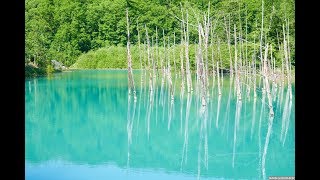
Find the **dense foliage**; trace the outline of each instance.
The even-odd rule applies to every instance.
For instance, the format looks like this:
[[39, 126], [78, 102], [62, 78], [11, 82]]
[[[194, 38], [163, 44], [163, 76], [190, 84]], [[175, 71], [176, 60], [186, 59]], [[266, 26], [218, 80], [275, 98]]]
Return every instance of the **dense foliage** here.
[[[120, 68], [122, 69], [127, 68], [127, 56], [126, 47], [118, 46], [110, 46], [108, 47], [100, 48], [97, 50], [82, 54], [78, 59], [75, 64], [72, 65], [71, 68], [80, 69], [97, 69], [116, 68]], [[175, 45], [170, 48], [170, 50], [166, 49], [166, 50], [162, 47], [153, 47], [150, 52], [152, 52], [154, 60], [156, 63], [157, 68], [160, 68], [161, 60], [164, 61], [164, 55], [168, 59], [170, 59], [171, 69], [176, 72], [180, 71], [181, 62], [180, 61], [180, 53], [182, 49], [183, 49], [181, 45]], [[147, 67], [147, 52], [142, 49], [147, 47], [140, 46], [140, 51], [138, 46], [131, 46], [131, 52], [133, 69], [138, 69]], [[222, 63], [222, 69], [226, 69], [229, 68], [229, 59], [228, 48], [226, 44], [221, 44], [220, 47]], [[190, 70], [195, 70], [196, 58], [195, 60], [196, 50], [196, 45], [191, 44], [189, 48], [189, 58], [191, 66]], [[217, 52], [218, 47], [213, 45], [213, 51]], [[209, 47], [207, 51], [211, 52], [211, 47]], [[211, 61], [209, 65], [210, 69], [212, 66]], [[218, 56], [220, 59], [220, 53]], [[141, 63], [139, 62], [141, 57]], [[234, 51], [233, 46], [232, 49]]]
[[[191, 0], [187, 1], [167, 0], [26, 0], [25, 5], [25, 38], [26, 43], [25, 54], [25, 61], [35, 61], [38, 66], [43, 67], [47, 67], [49, 60], [55, 59], [69, 66], [75, 63], [80, 55], [79, 61], [81, 61], [81, 55], [90, 51], [92, 56], [94, 50], [101, 48], [96, 54], [100, 54], [105, 51], [106, 55], [97, 55], [95, 61], [100, 61], [99, 58], [104, 58], [103, 56], [115, 57], [114, 63], [109, 57], [110, 62], [106, 61], [101, 63], [114, 65], [100, 67], [105, 67], [122, 68], [126, 66], [125, 61], [123, 62], [116, 59], [122, 59], [126, 56], [125, 52], [126, 38], [126, 24], [125, 9], [129, 7], [131, 43], [136, 45], [138, 40], [137, 23], [139, 26], [142, 44], [145, 39], [145, 32], [144, 25], [148, 28], [148, 32], [155, 40], [156, 29], [158, 29], [159, 45], [162, 45], [162, 35], [169, 36], [172, 42], [174, 33], [176, 37], [175, 40], [179, 44], [181, 34], [179, 18], [181, 17], [181, 6], [188, 9], [190, 16], [188, 21], [192, 24], [196, 24], [196, 18], [202, 11], [207, 11], [209, 0]], [[210, 0], [211, 19], [218, 22], [216, 33], [223, 43], [227, 41], [224, 26], [224, 16], [228, 18], [230, 15], [231, 25], [236, 24], [238, 28], [241, 27], [243, 36], [246, 31], [248, 34], [247, 39], [252, 42], [256, 39], [258, 42], [261, 25], [261, 0], [241, 0], [236, 1], [222, 0]], [[294, 64], [294, 41], [295, 33], [294, 4], [294, 0], [264, 0], [264, 27], [267, 32], [268, 40], [273, 45], [274, 49], [278, 49], [278, 37], [282, 42], [282, 25], [286, 23], [285, 19], [289, 19], [290, 35], [290, 42], [292, 63]], [[197, 31], [191, 29], [190, 34], [190, 44], [197, 42]], [[116, 47], [123, 50], [115, 52]], [[247, 19], [247, 29], [245, 25]], [[89, 52], [86, 56], [90, 56]]]

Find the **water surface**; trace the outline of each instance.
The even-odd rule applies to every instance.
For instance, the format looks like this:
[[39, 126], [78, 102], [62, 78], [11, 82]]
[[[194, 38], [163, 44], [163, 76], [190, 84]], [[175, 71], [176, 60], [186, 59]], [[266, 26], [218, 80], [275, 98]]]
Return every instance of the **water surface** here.
[[267, 105], [267, 98], [260, 87], [257, 88], [257, 99], [253, 98], [253, 89], [247, 94], [244, 85], [242, 102], [237, 101], [233, 80], [225, 74], [222, 86], [222, 96], [218, 95], [217, 85], [209, 90], [205, 114], [201, 110], [202, 105], [198, 101], [196, 89], [191, 93], [180, 93], [180, 80], [172, 79], [174, 85], [173, 100], [170, 94], [169, 85], [165, 82], [161, 89], [161, 75], [157, 81], [151, 94], [148, 79], [144, 80], [147, 84], [141, 84], [141, 71], [134, 71], [137, 96], [136, 102], [133, 98], [128, 99], [128, 88], [127, 71], [121, 70], [81, 70], [56, 74], [51, 77], [45, 77], [25, 80], [26, 129], [25, 133], [26, 149], [25, 153], [26, 179], [163, 179], [262, 179], [269, 176], [294, 176], [295, 160], [295, 130], [294, 95], [291, 102], [287, 95], [287, 87], [273, 87], [273, 103], [275, 115], [271, 122]]

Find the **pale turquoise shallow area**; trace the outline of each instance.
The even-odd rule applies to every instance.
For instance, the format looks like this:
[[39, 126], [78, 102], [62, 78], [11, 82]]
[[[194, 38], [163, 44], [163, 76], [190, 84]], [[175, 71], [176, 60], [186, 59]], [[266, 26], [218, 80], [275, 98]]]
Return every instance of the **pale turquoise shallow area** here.
[[[165, 83], [163, 93], [160, 92], [161, 82], [156, 86], [153, 106], [150, 108], [148, 88], [141, 87], [141, 71], [134, 71], [137, 94], [137, 99], [135, 106], [132, 99], [128, 107], [128, 89], [127, 70], [79, 70], [56, 74], [51, 77], [45, 77], [25, 80], [25, 161], [26, 179], [134, 179], [196, 179], [199, 175], [200, 179], [262, 179], [262, 164], [261, 159], [267, 136], [269, 118], [267, 106], [262, 104], [262, 97], [261, 88], [258, 88], [255, 109], [252, 88], [249, 97], [243, 93], [239, 122], [235, 129], [237, 102], [233, 83], [230, 89], [230, 78], [225, 75], [222, 88], [222, 94], [218, 103], [217, 87], [210, 91], [208, 107], [208, 125], [206, 133], [207, 145], [207, 156], [205, 151], [203, 131], [201, 131], [199, 112], [200, 106], [197, 102], [195, 91], [189, 96], [190, 114], [186, 118], [188, 95], [185, 91], [182, 102], [180, 98], [180, 82], [176, 82], [173, 104], [170, 111], [171, 99], [168, 95], [167, 85]], [[273, 103], [275, 113], [266, 154], [265, 168], [266, 176], [295, 176], [295, 100], [293, 87], [293, 97], [290, 110], [286, 98], [287, 88], [282, 89], [278, 86]], [[127, 144], [130, 134], [132, 139], [131, 144]], [[287, 119], [282, 117], [285, 112]], [[205, 162], [206, 156], [208, 167]]]

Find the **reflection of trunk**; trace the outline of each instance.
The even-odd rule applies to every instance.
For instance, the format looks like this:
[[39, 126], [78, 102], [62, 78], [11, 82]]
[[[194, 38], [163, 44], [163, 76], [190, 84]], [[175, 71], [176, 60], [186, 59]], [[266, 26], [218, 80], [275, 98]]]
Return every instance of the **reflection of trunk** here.
[[200, 177], [200, 171], [201, 167], [200, 164], [201, 160], [202, 144], [204, 149], [203, 151], [204, 159], [204, 164], [206, 169], [208, 169], [208, 146], [207, 129], [207, 117], [208, 113], [206, 104], [205, 106], [202, 106], [204, 105], [200, 106], [200, 128], [199, 137], [198, 162], [198, 180]]
[[234, 168], [235, 155], [236, 141], [236, 137], [237, 131], [239, 127], [239, 123], [241, 110], [242, 102], [239, 100], [237, 100], [236, 113], [235, 117], [234, 130], [234, 136], [233, 151], [232, 166]]
[[[139, 127], [140, 116], [141, 110], [141, 101], [142, 97], [141, 99], [142, 93], [142, 86], [141, 86], [139, 94], [139, 102], [138, 113], [137, 128]], [[138, 137], [138, 132], [140, 131], [137, 131], [137, 135]]]
[[131, 98], [132, 97], [128, 96], [128, 103], [127, 120], [127, 130], [128, 142], [128, 146], [127, 163], [127, 168], [129, 168], [130, 156], [130, 146], [132, 143], [132, 134], [133, 124], [135, 116], [136, 102], [137, 101], [134, 101], [133, 108], [132, 117], [131, 114]]
[[228, 139], [228, 127], [229, 123], [230, 109], [231, 92], [232, 90], [233, 76], [230, 77], [229, 91], [228, 100], [227, 107], [225, 113], [224, 126], [222, 132], [223, 134], [225, 127], [226, 121], [228, 118], [227, 127], [227, 141]]
[[35, 108], [37, 108], [37, 81], [38, 80], [34, 79], [34, 84], [33, 82], [34, 86], [34, 101], [35, 105], [34, 103]]
[[184, 91], [181, 91], [180, 98], [180, 105], [181, 103], [180, 108], [180, 123], [181, 135], [182, 133], [182, 128], [183, 114], [183, 109], [184, 95]]
[[[258, 142], [259, 148], [259, 164], [260, 168], [262, 168], [261, 165], [261, 159], [262, 161], [261, 155], [262, 157], [261, 148], [261, 128], [262, 116], [264, 111], [265, 101], [265, 92], [261, 92], [263, 93], [262, 96], [263, 96], [262, 99], [262, 103], [261, 103], [262, 105], [260, 114], [259, 123], [258, 134], [258, 138], [259, 144]], [[261, 180], [261, 172], [259, 169], [259, 177]]]
[[291, 107], [289, 107], [289, 89], [288, 91], [287, 89], [285, 102], [283, 110], [282, 119], [281, 132], [280, 139], [284, 145], [284, 133], [287, 126], [287, 122], [289, 119], [290, 114], [291, 110]]
[[280, 112], [282, 107], [283, 102], [284, 90], [285, 86], [284, 88], [284, 83], [282, 80], [281, 85], [282, 83], [281, 89], [280, 102]]
[[[182, 170], [183, 161], [186, 165], [187, 161], [188, 147], [188, 126], [189, 120], [190, 108], [192, 100], [192, 98], [191, 94], [188, 93], [187, 97], [186, 114], [185, 122], [184, 135], [184, 141], [182, 154], [181, 167]], [[182, 104], [181, 106], [183, 106]]]
[[216, 123], [216, 128], [218, 128], [218, 124], [220, 109], [221, 95], [219, 95], [218, 98], [218, 103], [217, 110]]
[[128, 102], [127, 117], [127, 137], [128, 135], [127, 140], [128, 140], [127, 143], [128, 148], [127, 157], [127, 168], [129, 167], [130, 153], [130, 136], [131, 136], [130, 132], [131, 116], [131, 107], [130, 109], [131, 105], [130, 107], [131, 103], [131, 99], [129, 94], [128, 98]]
[[[198, 149], [198, 164], [197, 179], [199, 180], [200, 178], [201, 168], [200, 164], [201, 160], [201, 148], [202, 146], [201, 145], [202, 139], [200, 135]], [[201, 131], [200, 133], [201, 135], [202, 130]], [[202, 129], [202, 127], [201, 125], [201, 129]]]
[[263, 179], [266, 179], [265, 166], [266, 156], [268, 148], [270, 136], [272, 131], [273, 121], [274, 117], [272, 116], [270, 116], [269, 119], [268, 125], [268, 129], [265, 142], [264, 149], [262, 157], [262, 171]]
[[284, 146], [288, 130], [290, 121], [291, 110], [292, 106], [292, 101], [290, 98], [289, 102], [289, 106], [287, 110], [288, 112], [288, 114], [286, 122], [285, 132], [283, 142], [283, 146]]
[[[169, 92], [168, 91], [168, 83], [166, 79], [167, 75], [166, 76], [167, 72], [165, 67], [164, 70], [165, 68], [165, 76], [164, 74], [165, 78], [164, 76], [165, 83], [163, 91], [163, 95], [162, 99], [163, 105], [162, 118], [162, 122], [164, 122], [165, 118], [165, 110], [166, 108], [170, 109], [168, 108], [170, 107], [166, 106], [166, 102], [167, 98], [166, 98]], [[166, 52], [165, 53], [166, 55]]]
[[254, 98], [253, 108], [252, 123], [251, 130], [251, 134], [250, 138], [252, 139], [253, 131], [255, 123], [256, 109], [256, 100], [258, 99]]
[[205, 140], [204, 145], [204, 163], [207, 171], [208, 169], [208, 134], [207, 130], [208, 132], [207, 127], [207, 112], [206, 110], [205, 125], [205, 132], [203, 133], [205, 133], [204, 137], [205, 135], [204, 139], [205, 137], [204, 142]]
[[[172, 95], [173, 93], [172, 101], [174, 101], [174, 97], [176, 86], [176, 77], [173, 83], [173, 90], [172, 93], [173, 91]], [[175, 116], [175, 108], [173, 108], [172, 111], [172, 116]]]
[[153, 91], [150, 91], [149, 102], [147, 110], [147, 131], [148, 139], [149, 141], [150, 127], [150, 118], [153, 105]]
[[31, 81], [28, 81], [28, 85], [29, 93], [31, 93]]
[[158, 92], [159, 94], [159, 89], [160, 88], [156, 87], [155, 94], [155, 98], [156, 98], [155, 102], [156, 114], [156, 124], [157, 126], [158, 118], [158, 111], [159, 103], [159, 99]]

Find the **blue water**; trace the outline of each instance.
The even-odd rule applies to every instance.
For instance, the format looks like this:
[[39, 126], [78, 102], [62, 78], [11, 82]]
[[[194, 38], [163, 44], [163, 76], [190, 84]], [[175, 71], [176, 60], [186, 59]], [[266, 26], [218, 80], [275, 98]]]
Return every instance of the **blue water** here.
[[[174, 97], [172, 103], [168, 83], [164, 83], [161, 93], [161, 75], [157, 80], [154, 91], [151, 95], [148, 87], [149, 81], [141, 86], [141, 71], [134, 71], [137, 96], [136, 102], [132, 97], [128, 101], [128, 88], [127, 71], [121, 70], [80, 70], [56, 74], [50, 77], [26, 79], [25, 84], [26, 126], [25, 133], [26, 149], [25, 153], [26, 179], [169, 179], [262, 179], [271, 176], [295, 176], [295, 140], [294, 85], [291, 103], [287, 95], [287, 86], [274, 88], [273, 106], [275, 114], [271, 126], [267, 101], [267, 97], [263, 98], [262, 89], [258, 86], [256, 100], [254, 100], [252, 88], [247, 97], [246, 86], [243, 85], [242, 102], [237, 101], [233, 81], [228, 76], [224, 76], [222, 88], [222, 96], [218, 96], [216, 83], [214, 89], [210, 87], [207, 101], [206, 118], [202, 115], [196, 89], [190, 95], [186, 91], [181, 97], [180, 90], [180, 80], [173, 78], [174, 90]], [[262, 159], [265, 150], [265, 166]], [[239, 117], [235, 116], [238, 109]]]

